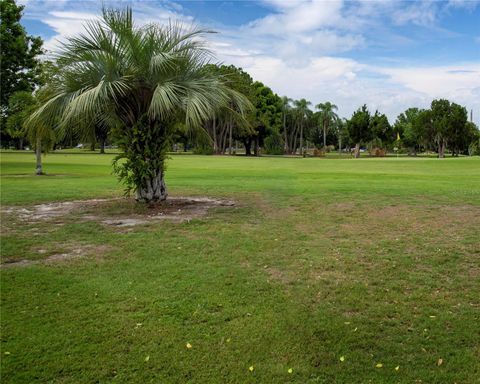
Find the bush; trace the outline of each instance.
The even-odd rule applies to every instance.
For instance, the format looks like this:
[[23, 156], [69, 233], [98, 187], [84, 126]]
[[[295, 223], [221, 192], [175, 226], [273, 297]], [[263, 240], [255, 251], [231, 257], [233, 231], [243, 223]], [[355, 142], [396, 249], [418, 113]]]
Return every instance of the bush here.
[[203, 144], [196, 146], [194, 150], [193, 149], [194, 154], [205, 155], [213, 155], [214, 153], [213, 145], [209, 144]]
[[264, 143], [264, 147], [266, 155], [267, 154], [276, 155], [280, 155], [284, 153], [284, 142], [282, 136], [277, 132], [272, 133], [272, 134], [265, 138]]
[[316, 157], [325, 157], [326, 153], [324, 149], [319, 149], [315, 148], [313, 152], [313, 156]]
[[468, 154], [471, 156], [480, 156], [480, 140], [476, 140], [469, 145], [468, 150]]
[[385, 157], [386, 155], [386, 150], [381, 148], [375, 148], [374, 152], [374, 156], [377, 157]]

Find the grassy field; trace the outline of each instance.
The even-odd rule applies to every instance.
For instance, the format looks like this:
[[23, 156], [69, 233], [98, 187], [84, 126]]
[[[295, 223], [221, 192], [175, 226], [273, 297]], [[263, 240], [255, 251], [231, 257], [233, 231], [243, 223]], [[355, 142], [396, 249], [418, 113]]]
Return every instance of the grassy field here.
[[[45, 160], [46, 177], [35, 177], [32, 153], [1, 153], [2, 263], [26, 260], [25, 264], [1, 268], [1, 380], [6, 383], [354, 383], [480, 383], [480, 158], [439, 159], [327, 159], [173, 156], [168, 164], [167, 181], [171, 196], [205, 196], [235, 200], [235, 206], [211, 209], [207, 216], [184, 222], [158, 221], [126, 229], [108, 226], [77, 211], [45, 220], [30, 221], [10, 212], [45, 202], [121, 197], [122, 187], [111, 173], [111, 155], [49, 154]], [[128, 200], [113, 200], [97, 207], [95, 217], [129, 213], [149, 214]], [[82, 257], [42, 262], [53, 255], [68, 254], [80, 248]]]

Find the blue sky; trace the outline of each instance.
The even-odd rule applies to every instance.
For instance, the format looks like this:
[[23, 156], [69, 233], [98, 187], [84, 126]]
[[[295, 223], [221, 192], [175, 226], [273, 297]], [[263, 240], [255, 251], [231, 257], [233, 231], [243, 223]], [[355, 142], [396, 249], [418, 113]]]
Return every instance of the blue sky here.
[[[219, 32], [206, 38], [218, 61], [239, 66], [280, 94], [295, 98], [305, 97], [315, 104], [328, 100], [338, 105], [340, 115], [347, 117], [363, 103], [388, 115], [392, 122], [399, 113], [411, 106], [427, 107], [433, 98], [444, 97], [473, 109], [475, 123], [480, 123], [480, 1], [371, 1], [323, 1], [299, 0], [224, 1], [105, 0], [104, 5], [118, 7], [132, 5], [137, 22], [141, 24], [152, 22], [164, 23], [171, 19], [179, 20], [187, 25], [193, 23]], [[61, 40], [80, 31], [85, 20], [99, 16], [102, 2], [85, 0], [19, 0], [26, 6], [23, 22], [29, 33], [42, 36], [48, 49], [54, 51]]]

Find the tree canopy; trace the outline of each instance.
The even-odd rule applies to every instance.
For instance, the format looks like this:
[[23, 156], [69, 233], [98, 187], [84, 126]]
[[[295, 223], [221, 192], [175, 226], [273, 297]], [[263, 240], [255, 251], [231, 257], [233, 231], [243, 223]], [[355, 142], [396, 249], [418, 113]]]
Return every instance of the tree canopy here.
[[14, 93], [20, 91], [31, 92], [42, 82], [41, 73], [41, 69], [38, 56], [43, 53], [42, 48], [43, 42], [41, 38], [28, 35], [23, 27], [20, 23], [24, 6], [17, 5], [14, 0], [0, 0], [0, 45], [1, 49], [0, 58], [0, 90], [1, 126], [2, 140], [11, 138], [5, 130], [5, 122], [9, 114], [9, 99]]

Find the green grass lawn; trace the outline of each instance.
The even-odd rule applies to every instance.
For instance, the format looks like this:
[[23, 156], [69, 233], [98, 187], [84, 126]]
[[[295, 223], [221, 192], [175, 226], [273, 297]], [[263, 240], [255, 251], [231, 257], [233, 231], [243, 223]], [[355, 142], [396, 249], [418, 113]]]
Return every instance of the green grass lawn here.
[[[128, 231], [82, 219], [76, 212], [50, 220], [27, 222], [9, 213], [2, 214], [2, 261], [38, 260], [76, 248], [90, 249], [87, 256], [57, 263], [40, 263], [1, 269], [1, 380], [5, 383], [338, 383], [480, 383], [480, 158], [436, 159], [422, 158], [348, 159], [210, 157], [173, 155], [168, 163], [167, 180], [170, 196], [206, 196], [236, 200], [236, 206], [214, 208], [207, 216], [180, 223], [166, 221], [147, 223]], [[112, 155], [53, 153], [45, 158], [46, 177], [34, 177], [34, 156], [30, 153], [1, 152], [1, 208], [19, 208], [45, 202], [120, 197], [123, 189], [111, 173]], [[129, 201], [116, 200], [97, 215], [136, 209]]]

